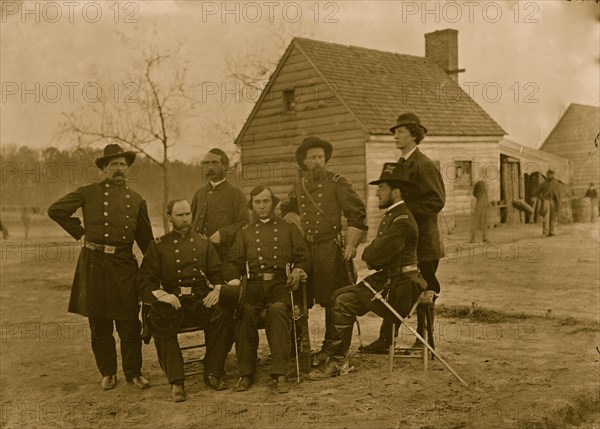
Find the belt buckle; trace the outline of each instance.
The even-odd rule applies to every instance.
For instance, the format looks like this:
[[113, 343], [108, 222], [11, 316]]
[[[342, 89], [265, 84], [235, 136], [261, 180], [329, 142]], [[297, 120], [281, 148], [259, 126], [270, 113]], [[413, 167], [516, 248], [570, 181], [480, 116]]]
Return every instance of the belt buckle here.
[[262, 276], [263, 276], [263, 280], [268, 281], [270, 281], [274, 279], [274, 273], [263, 273]]
[[104, 245], [104, 252], [108, 254], [115, 254], [116, 250], [116, 246], [114, 246]]
[[193, 294], [192, 289], [192, 287], [180, 287], [180, 295], [191, 295]]

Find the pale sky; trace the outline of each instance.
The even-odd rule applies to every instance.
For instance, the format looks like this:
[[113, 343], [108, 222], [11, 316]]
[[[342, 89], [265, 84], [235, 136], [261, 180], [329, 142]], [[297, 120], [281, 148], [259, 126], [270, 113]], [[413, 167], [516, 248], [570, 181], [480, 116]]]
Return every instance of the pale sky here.
[[[599, 8], [595, 2], [542, 1], [538, 2], [425, 2], [419, 1], [319, 2], [274, 2], [151, 1], [121, 2], [118, 9], [113, 1], [70, 2], [19, 2], [2, 1], [0, 17], [0, 67], [2, 87], [0, 144], [24, 144], [39, 148], [55, 145], [65, 148], [72, 143], [52, 141], [63, 113], [78, 109], [85, 101], [81, 89], [98, 75], [119, 79], [131, 65], [133, 50], [123, 39], [128, 39], [140, 47], [152, 39], [163, 46], [182, 45], [197, 81], [224, 84], [227, 78], [226, 60], [255, 51], [262, 58], [272, 60], [282, 55], [283, 44], [272, 34], [282, 35], [286, 40], [295, 35], [333, 42], [413, 55], [424, 56], [424, 33], [447, 28], [457, 29], [459, 40], [459, 67], [467, 70], [459, 76], [461, 85], [468, 93], [470, 84], [475, 101], [508, 132], [507, 139], [538, 148], [571, 102], [599, 106], [600, 85]], [[198, 115], [182, 125], [183, 133], [173, 152], [178, 159], [196, 158], [209, 148], [227, 140], [208, 127], [210, 123], [226, 117], [239, 131], [253, 105], [253, 100], [235, 101], [231, 94], [223, 105], [219, 94], [206, 97]], [[69, 99], [69, 84], [73, 90], [73, 103]], [[62, 88], [62, 95], [55, 96], [56, 86]]]

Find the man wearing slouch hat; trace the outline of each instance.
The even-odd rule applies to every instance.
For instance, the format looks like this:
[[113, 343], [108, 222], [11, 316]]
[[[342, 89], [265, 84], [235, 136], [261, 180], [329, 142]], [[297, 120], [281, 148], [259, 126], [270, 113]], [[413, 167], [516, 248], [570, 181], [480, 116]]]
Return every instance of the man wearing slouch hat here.
[[[355, 275], [352, 261], [356, 254], [358, 245], [365, 239], [367, 230], [366, 219], [366, 208], [364, 203], [345, 179], [325, 168], [333, 152], [333, 147], [330, 143], [315, 136], [305, 138], [296, 151], [295, 158], [302, 171], [302, 176], [294, 185], [289, 195], [289, 202], [287, 212], [297, 213], [310, 251], [312, 272], [308, 279], [309, 307], [313, 300], [325, 308], [325, 331], [323, 348], [329, 343], [333, 330], [331, 314], [331, 298], [334, 291], [355, 282]], [[328, 356], [317, 351], [312, 358], [312, 365], [317, 366]], [[342, 213], [346, 219], [348, 227], [345, 238], [342, 235]]]
[[[135, 152], [124, 151], [116, 144], [110, 144], [105, 147], [103, 156], [94, 161], [106, 178], [101, 182], [81, 187], [63, 197], [49, 207], [47, 214], [73, 237], [81, 242], [82, 249], [78, 260], [69, 303], [69, 312], [77, 313], [88, 318], [91, 332], [91, 344], [97, 366], [102, 376], [101, 386], [105, 390], [112, 390], [116, 385], [117, 359], [113, 328], [115, 324], [121, 341], [122, 364], [126, 381], [142, 389], [150, 385], [141, 372], [142, 362], [138, 298], [135, 281], [138, 267], [132, 248], [134, 240], [144, 253], [153, 237], [146, 204], [142, 197], [128, 186], [126, 182], [128, 168], [134, 163]], [[83, 225], [79, 218], [72, 216], [78, 209], [82, 209]]]

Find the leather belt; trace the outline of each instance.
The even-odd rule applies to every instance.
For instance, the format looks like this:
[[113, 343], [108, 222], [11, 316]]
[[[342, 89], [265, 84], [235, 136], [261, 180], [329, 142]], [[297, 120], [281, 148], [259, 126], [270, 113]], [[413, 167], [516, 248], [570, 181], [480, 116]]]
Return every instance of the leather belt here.
[[305, 241], [312, 244], [316, 244], [335, 240], [337, 236], [337, 232], [333, 235], [330, 234], [330, 233], [318, 235], [319, 234], [313, 234], [305, 233], [304, 235]]
[[248, 280], [253, 281], [270, 281], [279, 278], [286, 278], [286, 276], [284, 272], [263, 272], [261, 273], [250, 273]]
[[132, 245], [124, 246], [117, 246], [105, 245], [92, 242], [86, 240], [84, 247], [93, 250], [99, 251], [107, 254], [124, 253], [132, 253]]
[[415, 263], [411, 265], [401, 266], [396, 266], [389, 269], [389, 275], [392, 276], [402, 275], [409, 272], [418, 271], [418, 267]]
[[175, 294], [179, 296], [199, 296], [203, 294], [203, 292], [208, 292], [209, 290], [210, 289], [203, 290], [205, 289], [204, 285], [195, 285], [191, 286], [176, 286], [174, 289]]

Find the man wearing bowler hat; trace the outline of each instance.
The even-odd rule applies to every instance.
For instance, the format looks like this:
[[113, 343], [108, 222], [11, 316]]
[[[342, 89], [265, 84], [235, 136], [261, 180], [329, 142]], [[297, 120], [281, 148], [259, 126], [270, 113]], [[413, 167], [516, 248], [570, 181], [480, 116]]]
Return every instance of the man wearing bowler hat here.
[[[102, 182], [81, 187], [63, 197], [48, 208], [48, 215], [61, 226], [73, 237], [81, 242], [82, 249], [78, 260], [69, 303], [69, 311], [88, 317], [91, 331], [91, 343], [97, 366], [103, 377], [101, 385], [104, 390], [113, 389], [116, 385], [117, 359], [113, 328], [114, 323], [120, 338], [123, 370], [127, 382], [141, 389], [150, 386], [141, 373], [142, 363], [138, 296], [135, 283], [138, 266], [132, 248], [134, 240], [144, 253], [153, 238], [146, 203], [138, 193], [129, 188], [126, 182], [127, 171], [135, 159], [135, 152], [123, 151], [116, 143], [105, 146], [103, 156], [96, 160], [97, 167], [102, 170], [105, 178]], [[73, 215], [78, 208], [82, 210], [83, 222]]]
[[[396, 122], [390, 129], [396, 142], [396, 146], [401, 152], [401, 156], [398, 162], [406, 168], [409, 179], [419, 185], [419, 192], [405, 204], [410, 211], [418, 224], [419, 238], [417, 247], [418, 267], [430, 290], [434, 290], [437, 295], [440, 291], [440, 285], [436, 277], [436, 273], [439, 261], [445, 254], [442, 240], [438, 225], [438, 214], [445, 205], [445, 188], [441, 174], [431, 159], [421, 152], [418, 147], [427, 132], [417, 115], [413, 113], [404, 113], [399, 116]], [[380, 328], [379, 338], [374, 342], [361, 349], [368, 353], [387, 353], [392, 340], [392, 327], [393, 319], [385, 317]], [[417, 330], [419, 334], [423, 335], [424, 315], [419, 312], [417, 316]]]
[[223, 380], [224, 372], [224, 364], [230, 347], [225, 332], [232, 330], [231, 314], [219, 306], [222, 278], [221, 262], [213, 246], [202, 236], [191, 230], [191, 205], [184, 199], [170, 200], [167, 206], [168, 221], [174, 226], [172, 231], [150, 243], [139, 271], [137, 282], [141, 299], [144, 303], [151, 304], [152, 308], [147, 320], [154, 339], [160, 365], [171, 385], [171, 394], [175, 402], [185, 401], [183, 358], [177, 337], [177, 330], [182, 327], [204, 326], [206, 353], [204, 360], [204, 378], [206, 383], [217, 390], [224, 390], [226, 386]]
[[291, 355], [292, 303], [290, 292], [297, 290], [301, 281], [306, 279], [309, 268], [309, 256], [307, 247], [297, 226], [276, 216], [273, 212], [278, 200], [269, 187], [259, 185], [251, 191], [249, 204], [253, 213], [253, 222], [238, 232], [235, 243], [230, 250], [224, 276], [230, 285], [239, 285], [241, 276], [246, 274], [247, 265], [249, 269], [246, 293], [240, 313], [240, 318], [235, 340], [240, 378], [236, 387], [236, 391], [245, 391], [253, 384], [256, 366], [259, 341], [258, 332], [258, 322], [262, 313], [265, 318], [266, 333], [271, 352], [270, 376], [275, 380], [277, 393], [288, 393], [289, 387], [287, 374]]
[[[385, 163], [380, 179], [369, 183], [378, 186], [377, 195], [380, 209], [385, 209], [376, 237], [364, 250], [362, 257], [369, 268], [378, 271], [365, 279], [375, 290], [380, 291], [385, 298], [402, 316], [406, 316], [421, 293], [428, 286], [420, 275], [417, 265], [417, 255], [418, 229], [417, 224], [406, 203], [414, 194], [418, 193], [418, 185], [411, 181], [406, 166], [393, 163]], [[322, 380], [340, 374], [343, 369], [349, 366], [347, 356], [351, 341], [353, 326], [357, 316], [361, 316], [371, 311], [384, 318], [393, 316], [390, 312], [361, 281], [360, 283], [339, 289], [334, 293], [332, 314], [333, 320], [333, 333], [332, 340], [323, 350], [329, 358], [308, 375], [310, 380]]]
[[[331, 296], [335, 290], [355, 282], [355, 273], [352, 261], [356, 254], [358, 245], [365, 239], [367, 230], [366, 220], [366, 208], [364, 203], [344, 178], [324, 168], [331, 157], [333, 149], [331, 143], [314, 136], [306, 138], [296, 150], [295, 158], [303, 173], [290, 192], [287, 212], [298, 213], [311, 256], [312, 273], [308, 280], [309, 307], [313, 300], [325, 308], [325, 331], [323, 347], [330, 341], [333, 330], [331, 314]], [[323, 358], [327, 358], [326, 354], [318, 352], [312, 356], [312, 363], [315, 367], [320, 364]], [[345, 240], [342, 235], [342, 213], [345, 217], [348, 225]]]

